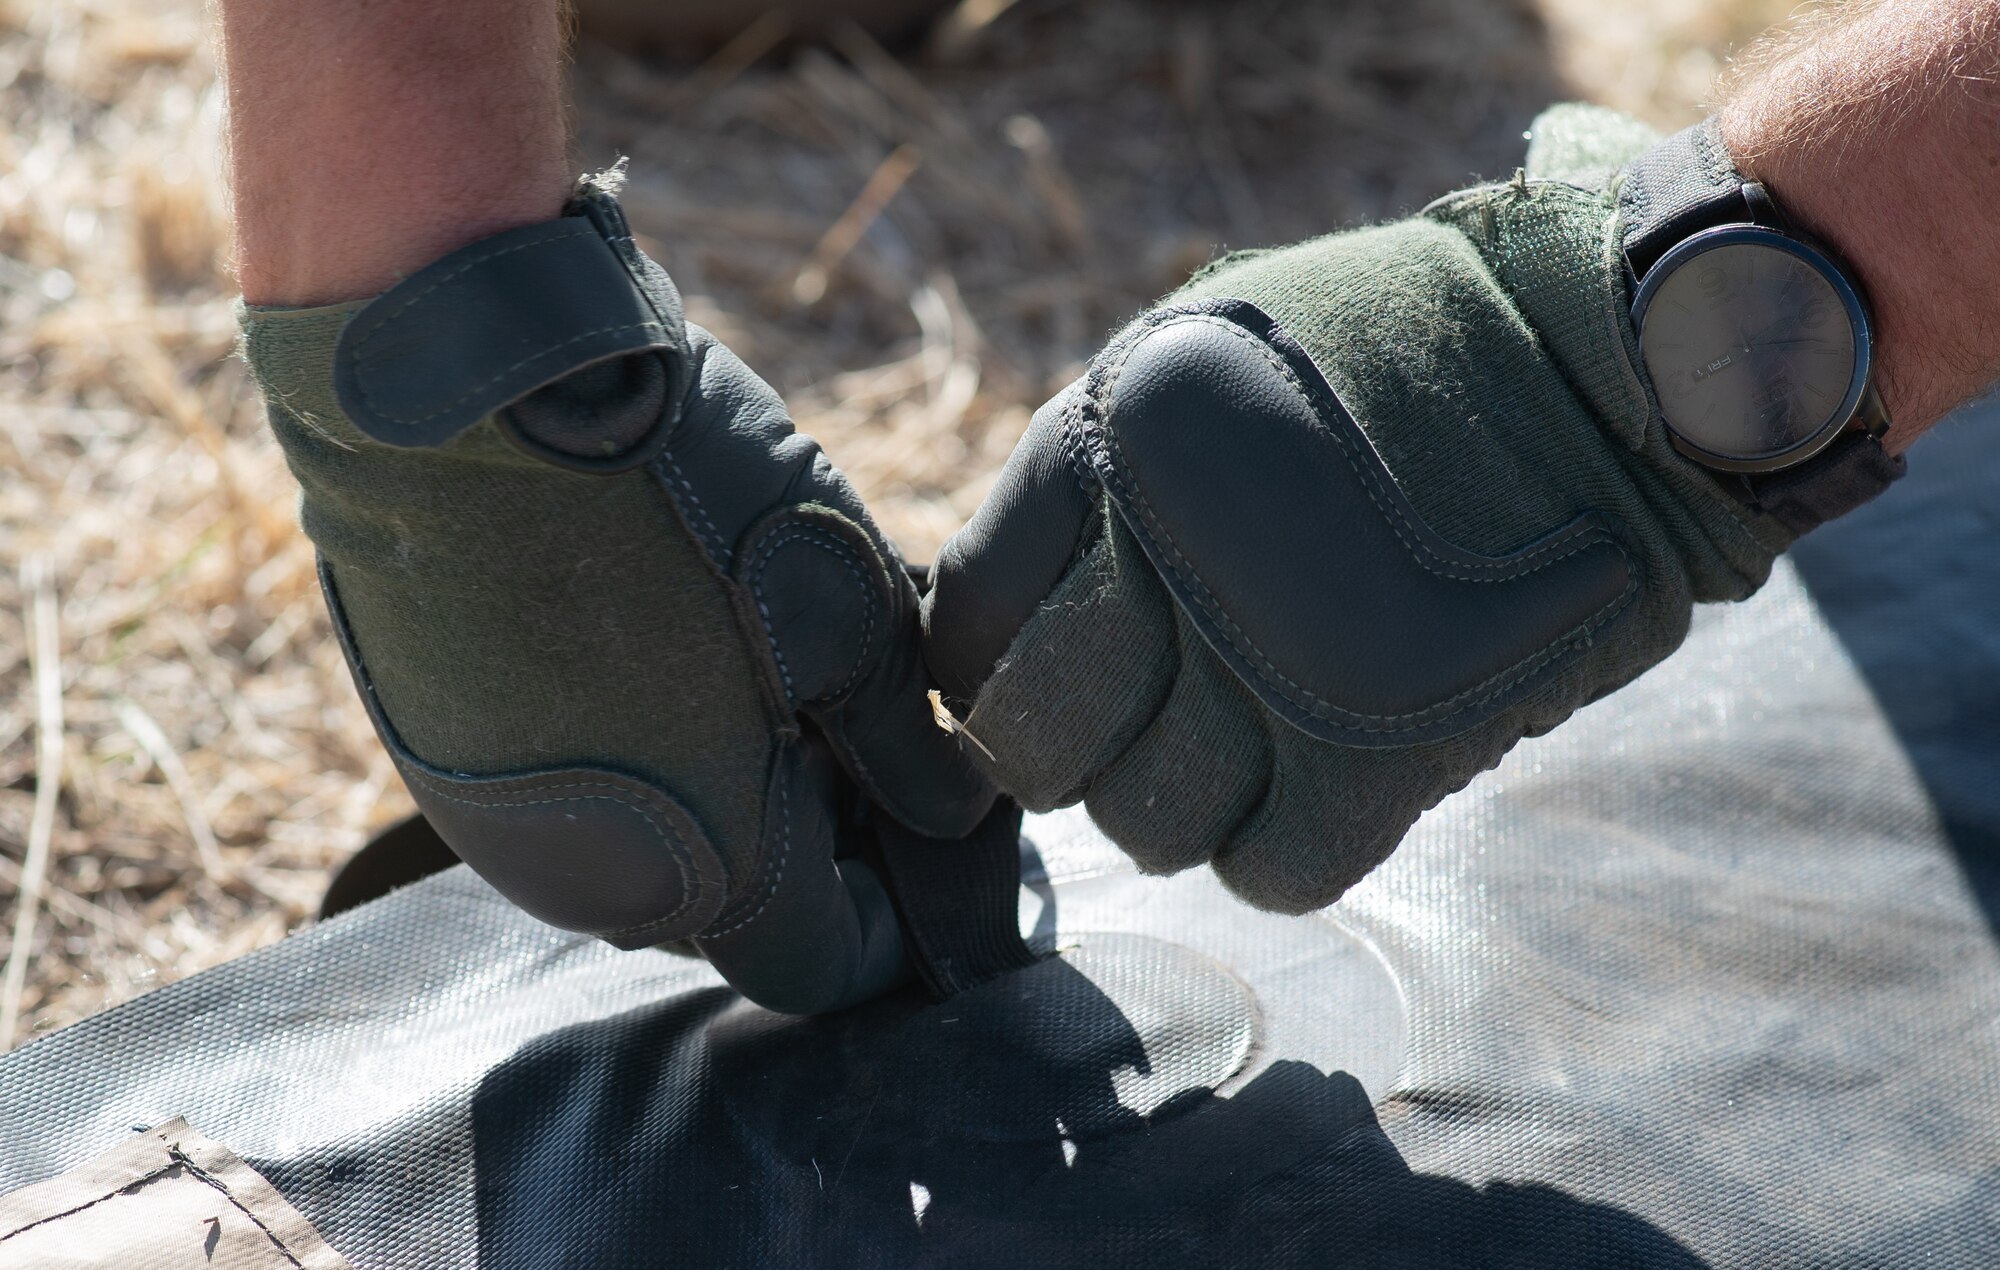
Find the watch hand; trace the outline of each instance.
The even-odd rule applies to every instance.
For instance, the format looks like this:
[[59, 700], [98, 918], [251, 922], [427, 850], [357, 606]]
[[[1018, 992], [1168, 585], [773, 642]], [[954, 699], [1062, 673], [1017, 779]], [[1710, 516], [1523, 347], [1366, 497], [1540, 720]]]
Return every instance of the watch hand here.
[[1796, 316], [1784, 316], [1770, 323], [1760, 330], [1750, 341], [1754, 344], [1761, 344], [1765, 342], [1765, 337], [1782, 329], [1793, 327], [1798, 320]]

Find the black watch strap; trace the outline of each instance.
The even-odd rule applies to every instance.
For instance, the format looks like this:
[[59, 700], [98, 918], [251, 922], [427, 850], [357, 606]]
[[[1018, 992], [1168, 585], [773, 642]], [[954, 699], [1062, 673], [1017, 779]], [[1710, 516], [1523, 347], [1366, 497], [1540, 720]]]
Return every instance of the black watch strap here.
[[1746, 183], [1724, 146], [1716, 119], [1712, 115], [1642, 153], [1627, 166], [1618, 194], [1623, 249], [1634, 280], [1642, 278], [1669, 249], [1694, 234], [1717, 225], [1752, 222], [1758, 218], [1745, 192]]
[[[1622, 248], [1634, 285], [1676, 244], [1706, 229], [1727, 224], [1758, 223], [1783, 230], [1783, 220], [1760, 185], [1746, 182], [1726, 149], [1716, 117], [1712, 116], [1671, 136], [1630, 161], [1618, 191]], [[1873, 500], [1907, 470], [1903, 457], [1889, 454], [1881, 443], [1888, 421], [1872, 388], [1851, 432], [1798, 466], [1756, 476], [1715, 475], [1721, 484], [1798, 535]]]
[[1877, 436], [1859, 431], [1847, 433], [1805, 463], [1746, 480], [1750, 498], [1759, 511], [1775, 519], [1794, 535], [1801, 535], [1874, 499], [1908, 471], [1905, 457], [1888, 453]]

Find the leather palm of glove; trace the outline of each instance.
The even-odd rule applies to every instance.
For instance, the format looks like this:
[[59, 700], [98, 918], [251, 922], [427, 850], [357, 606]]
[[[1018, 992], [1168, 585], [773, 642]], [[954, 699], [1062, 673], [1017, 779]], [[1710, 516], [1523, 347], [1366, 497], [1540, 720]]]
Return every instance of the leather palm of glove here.
[[302, 523], [318, 549], [328, 602], [360, 690], [416, 801], [456, 851], [509, 898], [548, 922], [633, 947], [688, 939], [748, 996], [777, 1010], [824, 1010], [878, 993], [906, 973], [894, 914], [877, 876], [848, 853], [862, 796], [921, 833], [955, 838], [984, 816], [993, 790], [930, 721], [909, 576], [844, 479], [791, 423], [778, 396], [704, 329], [685, 323], [671, 280], [635, 247], [610, 189], [588, 180], [560, 220], [496, 235], [451, 254], [365, 305], [245, 312], [245, 352], [270, 401], [270, 421], [303, 488]]
[[1538, 120], [1528, 168], [1513, 181], [1452, 194], [1410, 220], [1221, 260], [1117, 336], [1079, 380], [1038, 414], [987, 503], [941, 553], [925, 608], [926, 656], [1003, 788], [1034, 810], [1083, 800], [1096, 822], [1147, 871], [1170, 872], [1211, 861], [1224, 883], [1255, 905], [1295, 913], [1327, 905], [1390, 853], [1419, 814], [1493, 764], [1522, 736], [1541, 734], [1666, 656], [1683, 640], [1693, 602], [1743, 598], [1761, 585], [1790, 532], [1730, 496], [1667, 446], [1631, 333], [1609, 176], [1654, 135], [1609, 112], [1562, 107]]

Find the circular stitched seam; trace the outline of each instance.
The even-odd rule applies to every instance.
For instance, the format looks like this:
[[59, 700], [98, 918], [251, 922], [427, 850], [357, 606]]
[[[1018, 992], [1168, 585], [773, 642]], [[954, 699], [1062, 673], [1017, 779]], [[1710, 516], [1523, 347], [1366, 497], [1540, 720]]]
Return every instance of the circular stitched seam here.
[[795, 690], [776, 637], [771, 616], [763, 594], [763, 575], [777, 550], [795, 540], [832, 554], [855, 580], [862, 594], [864, 624], [859, 648], [846, 678], [825, 696], [814, 698], [814, 704], [838, 698], [850, 690], [862, 673], [874, 638], [874, 605], [871, 601], [867, 577], [850, 545], [818, 526], [789, 524], [779, 527], [761, 545], [751, 564], [750, 581], [757, 606], [785, 682], [788, 697], [797, 706]]
[[699, 888], [687, 885], [694, 874], [685, 844], [671, 828], [664, 828], [641, 806], [630, 800], [628, 791], [608, 782], [578, 782], [520, 789], [519, 793], [538, 793], [548, 790], [592, 788], [610, 789], [617, 792], [519, 801], [499, 799], [482, 801], [448, 793], [435, 779], [406, 767], [406, 772], [435, 795], [453, 802], [482, 809], [544, 805], [573, 801], [608, 800], [640, 816], [668, 847], [681, 875], [683, 897], [680, 904], [668, 913], [638, 926], [663, 923], [681, 915], [698, 898]]
[[[1550, 545], [1515, 561], [1486, 567], [1512, 570], [1502, 576], [1481, 578], [1450, 573], [1416, 561], [1430, 572], [1466, 582], [1500, 581], [1530, 573], [1604, 541], [1618, 551], [1628, 564], [1628, 585], [1622, 593], [1541, 651], [1442, 702], [1400, 715], [1370, 715], [1336, 706], [1286, 676], [1233, 622], [1198, 577], [1146, 500], [1113, 463], [1110, 450], [1116, 443], [1108, 426], [1095, 429], [1108, 468], [1177, 563], [1176, 577], [1195, 594], [1205, 616], [1222, 628], [1230, 644], [1275, 694], [1306, 714], [1366, 733], [1408, 731], [1449, 720], [1452, 716], [1484, 704], [1533, 675], [1580, 636], [1593, 632], [1624, 608], [1638, 588], [1628, 555], [1616, 538], [1600, 528]], [[1256, 347], [1310, 403], [1315, 397], [1271, 348], [1233, 324], [1206, 314], [1172, 314], [1152, 323], [1146, 330], [1156, 329], [1170, 321], [1193, 318], [1217, 325]], [[1426, 544], [1414, 543], [1402, 532], [1400, 508], [1384, 507], [1373, 487], [1374, 476], [1358, 463], [1344, 440], [1333, 429], [1324, 428], [1363, 483], [1364, 491], [1406, 546], [1434, 556]], [[1100, 389], [1106, 397], [1113, 390], [1138, 336], [1124, 347]], [[1093, 393], [1101, 421], [1104, 407]], [[1367, 721], [1359, 724], [1343, 723], [1342, 718]], [[1538, 553], [1551, 558], [1536, 561]]]

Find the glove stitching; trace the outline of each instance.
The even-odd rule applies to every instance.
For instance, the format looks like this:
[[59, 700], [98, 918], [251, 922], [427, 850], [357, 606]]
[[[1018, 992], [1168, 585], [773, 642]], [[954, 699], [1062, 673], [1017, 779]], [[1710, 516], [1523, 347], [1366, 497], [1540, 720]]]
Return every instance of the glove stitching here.
[[[1378, 475], [1355, 456], [1348, 439], [1335, 429], [1322, 427], [1323, 434], [1333, 440], [1374, 506], [1399, 539], [1428, 572], [1455, 580], [1476, 583], [1507, 581], [1564, 558], [1601, 541], [1623, 548], [1607, 532], [1597, 528], [1584, 534], [1547, 543], [1507, 561], [1457, 562], [1438, 555], [1409, 525], [1400, 506], [1380, 496]], [[1317, 405], [1315, 394], [1281, 357], [1264, 342], [1232, 322], [1202, 314], [1176, 314], [1171, 320], [1199, 320], [1218, 327], [1257, 350], [1308, 402]], [[1176, 560], [1192, 570], [1192, 565], [1178, 550], [1139, 489], [1114, 467], [1121, 488], [1140, 505], [1143, 516], [1163, 535]], [[1137, 341], [1123, 349], [1100, 391], [1104, 398], [1110, 398]], [[1098, 429], [1108, 462], [1117, 442], [1109, 428]], [[1457, 572], [1458, 568], [1485, 570], [1490, 576]]]
[[356, 352], [380, 331], [437, 290], [447, 285], [480, 264], [507, 255], [530, 250], [579, 237], [595, 236], [596, 230], [586, 227], [580, 227], [566, 232], [482, 253], [462, 263], [456, 268], [434, 281], [374, 324], [355, 344]]
[[[1402, 511], [1392, 502], [1386, 507], [1375, 486], [1375, 474], [1358, 461], [1345, 437], [1322, 425], [1362, 484], [1372, 504], [1426, 571], [1467, 582], [1498, 581], [1532, 572], [1602, 542], [1610, 545], [1627, 561], [1628, 583], [1623, 592], [1542, 650], [1443, 701], [1399, 715], [1373, 715], [1340, 708], [1284, 674], [1238, 626], [1202, 582], [1140, 490], [1112, 462], [1116, 441], [1109, 427], [1095, 429], [1107, 466], [1149, 530], [1173, 558], [1177, 578], [1195, 594], [1205, 616], [1222, 628], [1232, 647], [1277, 684], [1266, 684], [1298, 710], [1370, 734], [1407, 731], [1445, 721], [1483, 705], [1531, 677], [1580, 638], [1588, 636], [1626, 606], [1637, 591], [1637, 577], [1622, 543], [1601, 528], [1552, 543], [1510, 561], [1472, 567], [1510, 570], [1487, 577], [1458, 574], [1429, 563], [1426, 558], [1447, 564], [1425, 544], [1406, 535]], [[1319, 407], [1314, 393], [1267, 343], [1232, 322], [1205, 314], [1172, 313], [1149, 323], [1141, 335], [1170, 321], [1192, 318], [1216, 325], [1254, 347], [1310, 403]], [[1140, 336], [1133, 337], [1120, 352], [1093, 398], [1102, 422], [1105, 406]]]
[[872, 801], [886, 808], [898, 806], [897, 802], [891, 799], [881, 787], [856, 749], [847, 738], [843, 729], [840, 735], [839, 751], [856, 780], [861, 784]]
[[[829, 702], [845, 696], [857, 682], [868, 662], [875, 636], [876, 605], [870, 601], [868, 580], [861, 562], [850, 543], [819, 526], [793, 523], [779, 527], [760, 547], [750, 566], [752, 589], [779, 667], [785, 678], [788, 698], [795, 692], [775, 635], [771, 630], [771, 617], [763, 597], [762, 581], [766, 567], [779, 549], [791, 541], [801, 541], [832, 554], [854, 579], [862, 592], [864, 623], [859, 648], [847, 677], [839, 686], [814, 701]], [[837, 719], [821, 721], [831, 739], [838, 741], [839, 752], [850, 772], [874, 801], [886, 807], [894, 805], [854, 745], [847, 741]]]
[[844, 696], [859, 680], [874, 639], [875, 615], [866, 577], [850, 545], [823, 529], [812, 525], [789, 524], [780, 527], [761, 544], [752, 562], [749, 577], [754, 597], [785, 684], [788, 700], [797, 707], [795, 688], [776, 635], [763, 590], [764, 572], [779, 549], [795, 540], [816, 547], [832, 555], [856, 581], [862, 596], [863, 626], [859, 646], [846, 678], [835, 689], [814, 698], [814, 702], [830, 701]]
[[[1315, 718], [1324, 718], [1360, 732], [1373, 734], [1411, 730], [1447, 720], [1483, 705], [1536, 673], [1579, 637], [1593, 631], [1628, 602], [1637, 589], [1636, 578], [1629, 573], [1626, 590], [1578, 626], [1554, 639], [1540, 652], [1442, 701], [1405, 714], [1382, 716], [1354, 712], [1325, 701], [1310, 689], [1286, 676], [1245, 634], [1201, 581], [1139, 491], [1129, 490], [1150, 530], [1156, 534], [1176, 562], [1175, 574], [1196, 594], [1205, 616], [1222, 627], [1232, 646], [1278, 684], [1266, 684], [1290, 704]], [[1624, 554], [1622, 546], [1607, 537], [1585, 536], [1556, 560], [1604, 540]], [[1492, 579], [1464, 578], [1468, 581], [1487, 581]], [[1368, 723], [1350, 723], [1345, 720], [1364, 720]]]
[[671, 484], [679, 487], [680, 495], [671, 488], [667, 490], [669, 499], [679, 505], [684, 502], [691, 522], [699, 522], [694, 525], [696, 532], [704, 538], [712, 557], [720, 567], [727, 569], [731, 554], [719, 531], [669, 449], [661, 453], [658, 461], [665, 464], [670, 473]]
[[[1725, 526], [1710, 526], [1701, 531], [1720, 551], [1720, 563], [1736, 580], [1744, 595], [1761, 584], [1761, 577], [1737, 562], [1746, 557], [1768, 559], [1773, 551], [1760, 541], [1741, 505], [1669, 449], [1651, 380], [1639, 369], [1622, 246], [1627, 212], [1622, 201], [1611, 205], [1597, 246], [1602, 330], [1618, 374], [1617, 408], [1603, 412], [1612, 418], [1613, 456], [1651, 503], [1657, 486], [1677, 502], [1716, 503], [1732, 514]], [[1522, 188], [1483, 186], [1444, 197], [1425, 210], [1442, 213], [1459, 205], [1478, 203], [1487, 215], [1514, 216], [1543, 204], [1563, 204], [1572, 209], [1604, 206], [1603, 193], [1556, 179], [1529, 177]], [[1512, 296], [1517, 290], [1518, 252], [1496, 250], [1493, 259], [1503, 287]]]
[[[1610, 535], [1600, 529], [1571, 539], [1559, 539], [1504, 561], [1453, 561], [1439, 554], [1423, 540], [1393, 499], [1386, 499], [1379, 486], [1380, 476], [1354, 453], [1350, 440], [1335, 429], [1322, 426], [1321, 431], [1338, 446], [1349, 467], [1360, 480], [1373, 506], [1427, 571], [1459, 581], [1486, 583], [1506, 581], [1564, 558], [1599, 541], [1615, 542]], [[1200, 320], [1216, 325], [1256, 349], [1307, 401], [1315, 403], [1316, 394], [1296, 373], [1283, 358], [1261, 340], [1234, 324], [1201, 314]], [[1483, 571], [1487, 574], [1457, 572], [1461, 569]], [[1143, 501], [1143, 494], [1131, 491]]]
[[691, 874], [684, 844], [673, 830], [660, 824], [620, 786], [609, 782], [575, 782], [542, 786], [523, 781], [495, 788], [495, 793], [599, 788], [614, 791], [607, 794], [592, 794], [518, 801], [501, 798], [482, 800], [449, 793], [438, 781], [407, 765], [401, 765], [405, 775], [417, 781], [434, 795], [459, 804], [484, 809], [539, 806], [576, 801], [609, 800], [637, 814], [668, 847], [681, 875], [683, 893], [681, 903], [665, 915], [626, 929], [634, 930], [671, 921], [696, 901], [698, 889], [685, 885]]
[[[549, 246], [575, 238], [597, 236], [593, 228], [580, 228], [571, 231], [482, 253], [463, 262], [457, 267], [434, 281], [375, 322], [357, 339], [347, 357], [359, 367], [363, 348], [383, 330], [440, 289], [447, 286], [477, 266], [504, 256]], [[526, 364], [575, 343], [602, 335], [630, 330], [663, 329], [657, 321], [600, 328], [548, 347], [519, 360], [484, 382], [468, 390], [452, 402], [428, 415], [410, 418], [388, 414], [375, 407], [361, 377], [357, 375], [355, 385], [359, 397], [383, 421], [412, 427], [445, 414]]]
[[[1322, 433], [1334, 442], [1383, 519], [1427, 572], [1455, 580], [1476, 583], [1507, 581], [1564, 558], [1600, 541], [1621, 547], [1613, 536], [1601, 529], [1547, 543], [1505, 561], [1454, 561], [1440, 555], [1422, 539], [1393, 498], [1386, 501], [1379, 487], [1380, 476], [1356, 456], [1349, 439], [1338, 430], [1321, 426]], [[1256, 349], [1308, 402], [1318, 406], [1317, 395], [1276, 352], [1256, 336], [1230, 321], [1205, 314], [1170, 314], [1168, 320], [1197, 320], [1216, 326]], [[1109, 399], [1137, 341], [1136, 337], [1122, 352], [1099, 391]], [[1144, 495], [1121, 477], [1121, 488], [1143, 503]], [[1117, 444], [1106, 429], [1100, 429], [1106, 447]], [[1483, 570], [1488, 576], [1459, 571]]]
[[1083, 410], [1088, 396], [1087, 392], [1078, 392], [1063, 411], [1061, 435], [1066, 443], [1063, 457], [1086, 500], [1093, 499], [1101, 488], [1088, 460], [1088, 449], [1083, 423]]
[[705, 939], [721, 938], [741, 930], [757, 920], [766, 910], [780, 888], [791, 843], [792, 827], [789, 810], [790, 780], [781, 763], [778, 780], [779, 788], [781, 834], [779, 851], [771, 862], [769, 879], [762, 893], [762, 898], [754, 911], [723, 929], [704, 932], [698, 937]]

